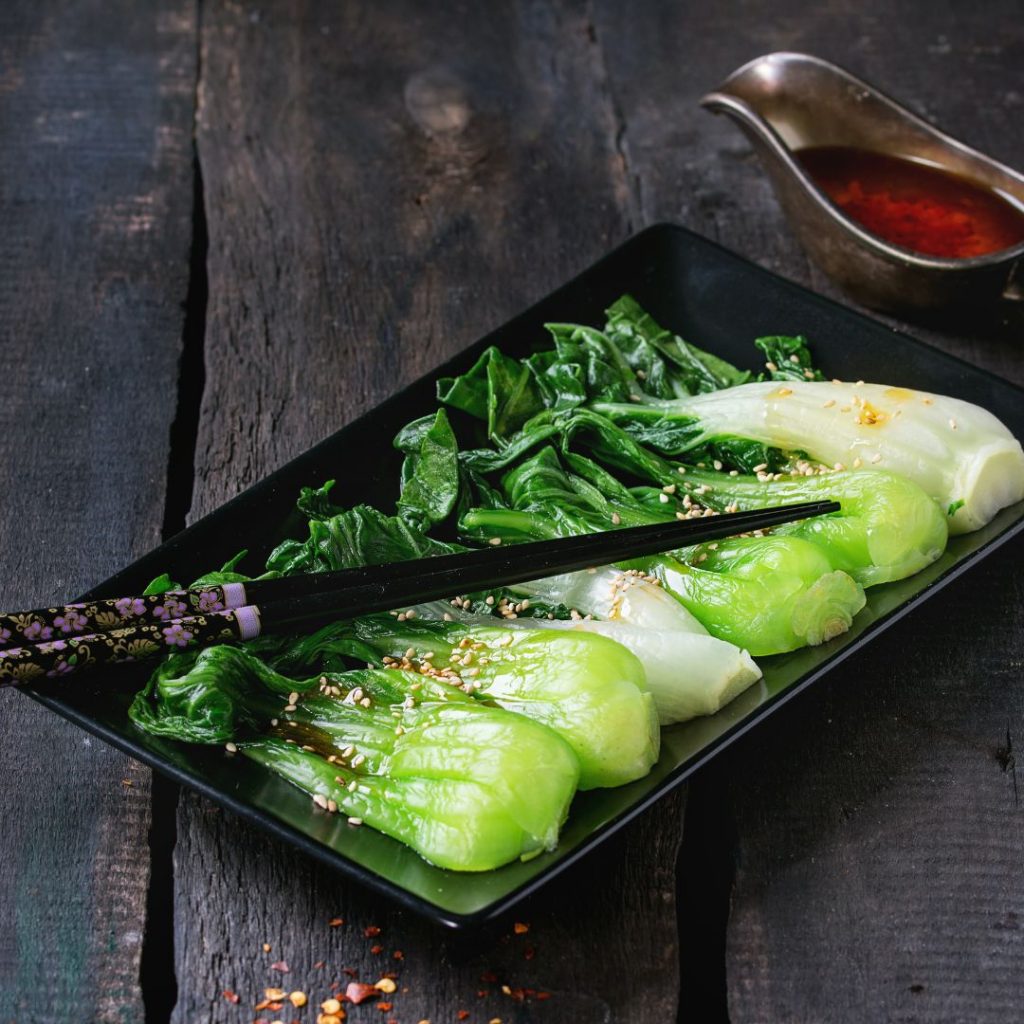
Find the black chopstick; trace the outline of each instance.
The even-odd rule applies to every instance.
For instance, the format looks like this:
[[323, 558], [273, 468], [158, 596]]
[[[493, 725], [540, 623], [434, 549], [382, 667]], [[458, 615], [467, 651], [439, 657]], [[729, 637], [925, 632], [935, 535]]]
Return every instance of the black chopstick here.
[[0, 650], [0, 685], [21, 683], [42, 676], [63, 675], [85, 665], [139, 660], [162, 652], [224, 641], [253, 639], [256, 635], [396, 608], [632, 559], [839, 511], [838, 502], [821, 501], [533, 542], [500, 546], [402, 562], [170, 592], [161, 595], [108, 599], [0, 616], [0, 637], [17, 629], [24, 645]]

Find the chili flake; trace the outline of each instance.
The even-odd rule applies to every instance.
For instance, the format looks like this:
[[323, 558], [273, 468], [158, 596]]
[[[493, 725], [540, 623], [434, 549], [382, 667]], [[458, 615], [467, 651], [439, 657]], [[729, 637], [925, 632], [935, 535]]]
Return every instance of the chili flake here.
[[345, 995], [348, 1000], [357, 1005], [371, 998], [376, 998], [379, 994], [378, 990], [372, 985], [358, 982], [352, 982], [347, 985]]
[[223, 998], [231, 1004], [238, 1004], [240, 1001], [240, 996], [231, 990], [224, 990], [222, 993]]
[[364, 936], [368, 938], [379, 936], [381, 933], [381, 928], [374, 925], [364, 927]]
[[328, 923], [331, 928], [342, 926], [345, 923], [343, 918], [339, 917], [334, 917]]
[[518, 935], [529, 933], [530, 924], [519, 922], [515, 922], [513, 926], [514, 933]]
[[379, 944], [375, 944], [370, 947], [370, 952], [375, 955], [378, 955], [384, 951], [384, 947]]
[[270, 964], [270, 969], [283, 973], [290, 973], [290, 968], [287, 962], [283, 960]]

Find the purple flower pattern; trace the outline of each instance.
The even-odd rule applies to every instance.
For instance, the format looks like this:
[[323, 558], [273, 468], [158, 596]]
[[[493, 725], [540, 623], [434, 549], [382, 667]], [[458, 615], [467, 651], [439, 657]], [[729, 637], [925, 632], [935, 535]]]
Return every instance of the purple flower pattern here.
[[64, 615], [58, 616], [54, 619], [54, 625], [60, 629], [64, 634], [80, 632], [85, 629], [87, 622], [86, 617], [82, 615], [73, 607], [68, 607]]
[[5, 643], [9, 639], [11, 635], [11, 630], [4, 628], [0, 628], [0, 643]]
[[49, 640], [53, 632], [52, 628], [41, 621], [37, 619], [32, 622], [22, 631], [25, 638], [33, 642]]
[[143, 615], [146, 610], [146, 602], [140, 598], [122, 598], [115, 601], [115, 609], [124, 619]]
[[208, 613], [220, 611], [224, 610], [224, 605], [220, 599], [218, 591], [203, 591], [200, 595], [198, 603], [198, 608], [201, 612]]
[[162, 629], [165, 639], [165, 643], [171, 646], [187, 647], [195, 634], [185, 629], [179, 622], [168, 627]]
[[153, 613], [157, 618], [171, 620], [181, 617], [187, 611], [187, 607], [184, 603], [169, 597], [162, 606], [154, 608]]

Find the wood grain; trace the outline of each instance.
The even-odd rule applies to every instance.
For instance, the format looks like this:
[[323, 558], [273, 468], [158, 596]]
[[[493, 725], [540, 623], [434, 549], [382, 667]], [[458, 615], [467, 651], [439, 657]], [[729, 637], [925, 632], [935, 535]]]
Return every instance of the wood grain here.
[[[728, 928], [727, 971], [718, 1013], [742, 1021], [1001, 1021], [1018, 1017], [1024, 986], [1020, 972], [1022, 823], [1011, 770], [1024, 697], [1019, 569], [1022, 547], [1018, 542], [857, 657], [782, 714], [782, 723], [759, 730], [691, 783], [691, 801], [722, 809], [718, 834], [739, 839], [719, 846], [718, 858], [736, 869]], [[895, 95], [955, 135], [1016, 167], [1024, 166], [1024, 140], [1007, 127], [1019, 121], [1024, 97], [1024, 36], [1018, 3], [893, 5], [871, 1], [854, 5], [744, 5], [742, 18], [732, 5], [664, 5], [639, 16], [617, 4], [598, 5], [597, 37], [615, 39], [618, 58], [610, 67], [610, 87], [623, 124], [621, 147], [639, 196], [642, 220], [677, 220], [795, 280], [840, 299], [836, 289], [807, 259], [791, 234], [749, 145], [731, 122], [698, 111], [697, 100], [733, 69], [759, 54], [788, 48], [832, 59]], [[993, 330], [974, 323], [908, 328], [937, 346], [1024, 384], [1024, 324], [1017, 311]]]
[[[617, 123], [607, 92], [606, 68], [585, 6], [577, 4], [445, 5], [436, 11], [415, 2], [341, 6], [218, 3], [204, 7], [198, 141], [210, 235], [206, 389], [200, 425], [194, 516], [207, 511], [551, 289], [630, 232], [634, 199], [616, 143]], [[394, 1013], [401, 1021], [448, 1021], [465, 1009], [473, 1020], [644, 1021], [674, 1018], [678, 984], [674, 872], [684, 802], [678, 796], [660, 805], [658, 815], [580, 870], [554, 907], [546, 896], [523, 910], [532, 926], [527, 936], [510, 935], [510, 923], [464, 942], [441, 934], [415, 918], [370, 901], [363, 892], [185, 793], [180, 808], [176, 859], [177, 1021], [240, 1019], [220, 993], [227, 987], [254, 1003], [268, 985], [305, 990], [319, 1003], [347, 966], [372, 983], [389, 967], [400, 973]], [[380, 955], [362, 930], [380, 926]], [[516, 1002], [515, 992], [528, 989], [551, 995]], [[268, 966], [281, 956], [292, 969], [284, 977]], [[326, 922], [337, 913], [347, 924], [332, 931]]]
[[[158, 542], [188, 267], [194, 22], [188, 2], [154, 4], [18, 2], [0, 8], [0, 335], [3, 355], [0, 420], [9, 456], [0, 467], [3, 495], [0, 600], [4, 607], [32, 607], [70, 598]], [[138, 980], [148, 876], [149, 775], [140, 767], [11, 690], [0, 696], [3, 855], [0, 859], [0, 977], [5, 997], [0, 1019], [24, 1022], [142, 1020], [143, 1006]]]

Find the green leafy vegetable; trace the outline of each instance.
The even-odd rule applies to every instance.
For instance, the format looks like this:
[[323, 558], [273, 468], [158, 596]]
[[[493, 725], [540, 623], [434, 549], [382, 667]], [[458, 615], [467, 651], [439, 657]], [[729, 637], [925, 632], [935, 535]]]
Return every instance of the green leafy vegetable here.
[[467, 626], [458, 622], [400, 622], [391, 615], [375, 615], [325, 627], [311, 636], [298, 639], [274, 661], [288, 672], [333, 668], [345, 657], [402, 659], [411, 648], [416, 666], [430, 661], [437, 669], [446, 668], [453, 679], [478, 697], [533, 719], [553, 729], [569, 743], [580, 761], [580, 789], [620, 785], [646, 775], [658, 756], [659, 740], [655, 705], [647, 689], [642, 665], [628, 649], [601, 636], [517, 631], [496, 626]]

